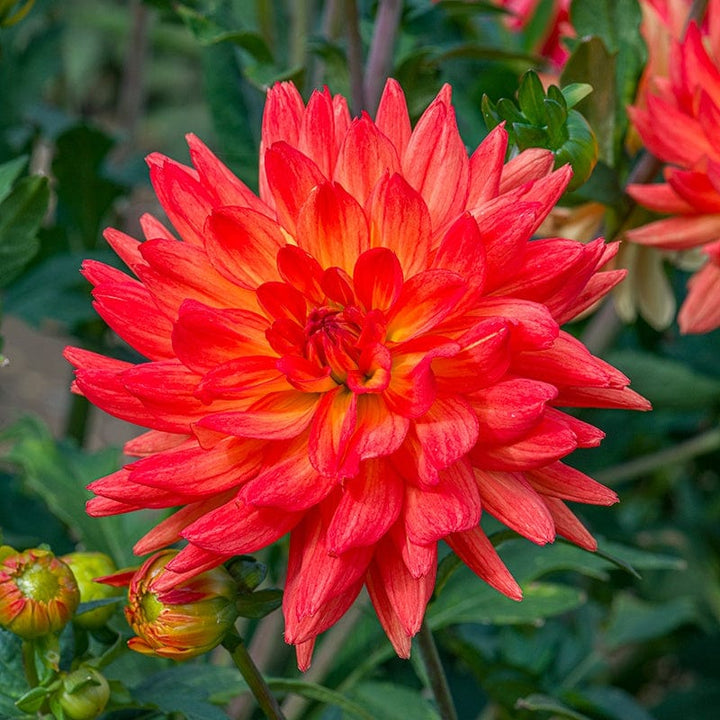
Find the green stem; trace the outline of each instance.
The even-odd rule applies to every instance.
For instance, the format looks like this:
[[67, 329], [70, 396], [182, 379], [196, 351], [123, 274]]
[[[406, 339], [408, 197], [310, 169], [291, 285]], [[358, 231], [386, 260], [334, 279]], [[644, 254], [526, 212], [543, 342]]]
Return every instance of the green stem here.
[[620, 483], [651, 472], [659, 468], [674, 464], [720, 449], [720, 428], [716, 428], [684, 442], [667, 449], [635, 459], [600, 472], [593, 476], [600, 482], [607, 485], [615, 485]]
[[359, 27], [358, 10], [356, 0], [344, 0], [347, 38], [347, 55], [351, 86], [351, 95], [352, 113], [357, 114], [366, 109], [366, 101], [363, 70], [363, 59], [362, 42]]
[[385, 82], [392, 69], [393, 54], [395, 47], [395, 39], [400, 21], [403, 5], [402, 0], [381, 0], [378, 6], [373, 36], [369, 51], [365, 75], [365, 86], [364, 93], [368, 112], [374, 114], [378, 106]]
[[272, 694], [267, 684], [249, 654], [240, 636], [234, 632], [230, 632], [223, 641], [223, 646], [229, 651], [236, 666], [239, 670], [268, 720], [286, 720], [276, 699]]
[[430, 682], [431, 686], [442, 720], [459, 720], [452, 698], [445, 673], [439, 655], [430, 627], [424, 619], [417, 637], [418, 645]]
[[88, 426], [91, 410], [91, 406], [86, 397], [74, 394], [71, 397], [70, 407], [66, 419], [65, 433], [66, 437], [73, 439], [79, 447], [83, 447], [87, 438]]
[[688, 15], [685, 26], [685, 30], [689, 24], [694, 21], [701, 24], [707, 8], [708, 0], [694, 0]]
[[33, 642], [28, 640], [23, 640], [22, 643], [21, 650], [23, 666], [26, 678], [30, 687], [35, 689], [39, 684], [39, 678], [37, 672], [35, 661], [35, 651]]

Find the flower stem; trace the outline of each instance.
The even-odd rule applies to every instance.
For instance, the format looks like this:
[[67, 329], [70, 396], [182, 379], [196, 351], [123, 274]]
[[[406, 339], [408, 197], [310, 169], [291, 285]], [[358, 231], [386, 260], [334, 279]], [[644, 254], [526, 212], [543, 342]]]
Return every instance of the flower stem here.
[[28, 640], [23, 640], [21, 648], [21, 652], [24, 672], [30, 688], [36, 688], [39, 684], [39, 679], [35, 663], [35, 653], [33, 641]]
[[715, 451], [720, 448], [720, 428], [716, 428], [670, 448], [629, 461], [595, 474], [594, 477], [601, 483], [612, 486], [669, 465], [687, 460], [699, 455]]
[[358, 114], [366, 108], [366, 100], [364, 84], [362, 42], [359, 27], [358, 10], [356, 0], [344, 0], [348, 50], [348, 63], [351, 85], [351, 109], [354, 114]]
[[286, 720], [276, 699], [272, 694], [267, 684], [249, 654], [240, 636], [234, 632], [229, 632], [221, 644], [229, 651], [236, 666], [239, 670], [268, 720]]
[[365, 90], [366, 108], [372, 115], [376, 111], [385, 82], [392, 68], [393, 53], [395, 46], [395, 38], [399, 24], [403, 5], [402, 0], [381, 0], [378, 6], [374, 31], [369, 52], [365, 74]]
[[417, 637], [418, 647], [428, 674], [431, 686], [442, 720], [459, 720], [452, 698], [446, 677], [430, 627], [424, 619]]

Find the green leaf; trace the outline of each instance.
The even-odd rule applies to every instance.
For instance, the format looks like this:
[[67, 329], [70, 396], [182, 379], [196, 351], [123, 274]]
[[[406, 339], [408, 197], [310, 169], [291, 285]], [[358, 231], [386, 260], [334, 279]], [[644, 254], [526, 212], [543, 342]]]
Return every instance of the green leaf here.
[[24, 155], [4, 163], [0, 165], [0, 202], [5, 199], [10, 192], [14, 184], [24, 169], [27, 164], [28, 156]]
[[550, 712], [557, 716], [571, 719], [572, 720], [592, 720], [587, 716], [582, 714], [570, 708], [564, 704], [551, 697], [539, 694], [533, 694], [523, 698], [518, 699], [515, 708], [520, 709], [533, 711]]
[[266, 680], [271, 691], [294, 693], [315, 701], [340, 708], [350, 718], [358, 720], [378, 720], [375, 716], [367, 711], [363, 706], [341, 693], [318, 684], [301, 680], [297, 680], [277, 678], [271, 678]]
[[82, 261], [89, 258], [107, 262], [112, 265], [117, 264], [117, 257], [109, 250], [103, 252], [58, 253], [47, 258], [25, 273], [9, 287], [5, 295], [6, 309], [32, 325], [38, 326], [48, 319], [55, 320], [67, 329], [72, 329], [78, 324], [98, 320], [91, 303], [90, 286], [80, 273]]
[[[637, 0], [573, 0], [570, 11], [571, 21], [578, 37], [596, 36], [602, 40], [609, 53], [615, 56], [616, 62], [611, 65], [597, 65], [591, 75], [578, 79], [591, 83], [597, 92], [601, 86], [596, 85], [597, 76], [603, 74], [612, 82], [614, 101], [612, 106], [606, 105], [603, 110], [607, 114], [613, 112], [615, 127], [613, 142], [613, 156], [618, 159], [629, 120], [624, 108], [634, 100], [638, 79], [646, 58], [646, 51], [640, 30], [642, 14]], [[584, 108], [578, 108], [588, 119], [596, 130], [593, 120], [585, 113]], [[612, 165], [610, 157], [601, 156]]]
[[632, 379], [634, 390], [647, 398], [652, 404], [654, 409], [683, 410], [695, 410], [712, 408], [720, 402], [720, 381], [691, 369], [686, 363], [659, 357], [653, 353], [630, 350], [619, 350], [607, 354], [606, 359]]
[[462, 568], [448, 583], [442, 596], [429, 609], [427, 618], [431, 628], [436, 629], [452, 624], [467, 622], [486, 623], [495, 625], [533, 623], [540, 619], [560, 614], [576, 608], [583, 604], [586, 598], [584, 593], [574, 588], [559, 584], [534, 582], [523, 587], [523, 602], [516, 602], [500, 594], [483, 583], [474, 587], [472, 592], [468, 592], [468, 586], [473, 581], [470, 571], [464, 572]]
[[97, 247], [101, 228], [114, 201], [125, 192], [124, 186], [107, 178], [104, 173], [104, 162], [115, 141], [99, 129], [85, 125], [77, 125], [62, 133], [56, 140], [56, 153], [51, 166], [57, 181], [56, 189], [59, 203], [58, 210], [59, 224], [67, 223], [79, 235], [84, 248], [91, 249]]
[[117, 470], [120, 464], [119, 451], [112, 449], [90, 454], [69, 447], [56, 444], [47, 427], [38, 420], [27, 417], [0, 432], [0, 440], [12, 444], [4, 459], [22, 469], [24, 485], [40, 495], [54, 515], [69, 526], [88, 547], [111, 555], [119, 568], [137, 564], [137, 559], [131, 552], [135, 541], [151, 528], [156, 521], [156, 514], [148, 511], [103, 518], [91, 518], [84, 513], [85, 503], [92, 495], [84, 488], [89, 482]]
[[0, 287], [7, 285], [37, 253], [40, 246], [36, 236], [46, 213], [49, 200], [49, 190], [47, 178], [37, 176], [22, 178], [0, 204]]
[[411, 718], [415, 720], [439, 720], [440, 716], [437, 712], [420, 694], [417, 690], [385, 682], [365, 682], [354, 687], [350, 694], [375, 720], [407, 720]]
[[29, 690], [24, 674], [21, 657], [21, 646], [22, 642], [19, 637], [0, 627], [0, 717], [18, 717], [25, 714], [16, 707], [15, 702]]
[[260, 124], [259, 111], [255, 118], [250, 98], [254, 97], [258, 102], [262, 97], [259, 92], [251, 88], [241, 72], [237, 53], [229, 44], [207, 46], [202, 53], [202, 67], [206, 98], [212, 116], [214, 128], [219, 138], [221, 158], [235, 171], [242, 180], [252, 187], [257, 187], [257, 145], [254, 134], [254, 128]]
[[693, 602], [688, 597], [678, 597], [663, 603], [652, 603], [646, 602], [626, 593], [622, 593], [615, 599], [609, 624], [603, 636], [604, 641], [609, 648], [616, 648], [623, 645], [643, 642], [664, 636], [679, 626], [697, 620], [697, 611]]
[[178, 665], [167, 670], [154, 674], [132, 689], [132, 697], [142, 705], [156, 708], [166, 713], [183, 713], [187, 720], [227, 720], [227, 715], [210, 701], [212, 696], [232, 686], [235, 694], [245, 691], [247, 687], [236, 669], [196, 663], [189, 663], [184, 665]]
[[568, 87], [589, 84], [593, 89], [593, 93], [575, 103], [575, 109], [581, 113], [591, 126], [597, 138], [600, 158], [613, 168], [615, 162], [615, 154], [616, 110], [615, 75], [616, 55], [610, 53], [601, 39], [595, 36], [584, 40], [580, 43], [566, 63], [561, 76], [561, 85]]
[[612, 687], [593, 687], [584, 689], [582, 693], [583, 700], [590, 702], [597, 709], [614, 720], [655, 720], [636, 699], [620, 688]]

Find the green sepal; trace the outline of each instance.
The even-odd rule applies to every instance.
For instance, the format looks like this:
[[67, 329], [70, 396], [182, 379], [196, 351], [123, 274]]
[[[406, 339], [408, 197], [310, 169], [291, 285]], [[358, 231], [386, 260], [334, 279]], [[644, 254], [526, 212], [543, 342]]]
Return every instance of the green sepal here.
[[273, 588], [257, 591], [248, 595], [240, 595], [236, 601], [236, 608], [239, 615], [246, 618], [259, 619], [269, 614], [281, 606], [283, 594], [282, 590]]
[[242, 555], [228, 561], [225, 565], [227, 570], [235, 581], [237, 585], [238, 593], [243, 594], [252, 593], [263, 581], [267, 574], [267, 566], [250, 556]]
[[15, 701], [15, 705], [24, 712], [30, 713], [34, 713], [38, 712], [48, 696], [53, 689], [53, 687], [36, 686], [28, 691]]
[[519, 106], [522, 112], [533, 125], [540, 126], [547, 124], [547, 118], [544, 106], [545, 94], [542, 84], [537, 74], [533, 71], [529, 71], [522, 77], [517, 95]]

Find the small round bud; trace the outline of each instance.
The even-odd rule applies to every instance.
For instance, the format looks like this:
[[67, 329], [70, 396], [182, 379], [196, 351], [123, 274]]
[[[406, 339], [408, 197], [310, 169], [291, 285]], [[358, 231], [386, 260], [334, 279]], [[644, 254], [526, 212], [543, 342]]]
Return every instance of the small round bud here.
[[68, 566], [48, 550], [36, 548], [19, 553], [6, 554], [0, 563], [0, 625], [24, 639], [33, 639], [57, 632], [63, 628], [77, 609], [80, 599], [80, 592], [72, 572]]
[[229, 573], [221, 566], [194, 577], [178, 587], [159, 591], [156, 585], [165, 572], [165, 567], [176, 554], [176, 550], [163, 550], [148, 559], [133, 576], [128, 590], [128, 605], [125, 609], [126, 618], [137, 636], [128, 642], [130, 648], [142, 653], [177, 659], [187, 659], [207, 652], [218, 645], [232, 626], [237, 616], [235, 603], [237, 595], [235, 583]]
[[[71, 568], [79, 587], [81, 603], [89, 602], [117, 596], [121, 593], [120, 589], [95, 581], [95, 578], [110, 575], [116, 571], [114, 563], [110, 557], [100, 552], [74, 552], [60, 558]], [[73, 621], [76, 625], [89, 629], [96, 629], [105, 625], [115, 611], [116, 604], [109, 604], [74, 616]]]
[[110, 687], [105, 677], [93, 668], [84, 666], [62, 677], [62, 686], [55, 697], [61, 707], [65, 716], [69, 720], [93, 720], [103, 712], [110, 696]]

